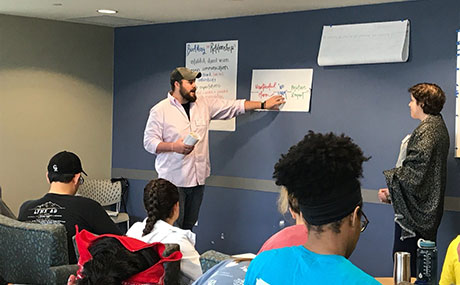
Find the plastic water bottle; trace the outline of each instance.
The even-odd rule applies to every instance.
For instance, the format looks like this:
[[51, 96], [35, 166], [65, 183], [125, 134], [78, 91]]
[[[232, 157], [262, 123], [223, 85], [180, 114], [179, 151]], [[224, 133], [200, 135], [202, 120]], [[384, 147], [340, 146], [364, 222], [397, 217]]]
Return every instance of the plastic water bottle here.
[[418, 247], [417, 252], [416, 266], [417, 280], [415, 284], [435, 285], [437, 281], [437, 251], [435, 242], [423, 239], [419, 239], [417, 243]]

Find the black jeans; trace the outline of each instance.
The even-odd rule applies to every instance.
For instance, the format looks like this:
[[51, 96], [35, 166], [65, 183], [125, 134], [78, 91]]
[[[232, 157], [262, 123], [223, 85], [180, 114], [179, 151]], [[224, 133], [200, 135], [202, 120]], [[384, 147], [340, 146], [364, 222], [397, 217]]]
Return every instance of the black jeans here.
[[410, 254], [410, 261], [411, 275], [412, 277], [416, 277], [416, 264], [417, 250], [418, 246], [417, 245], [417, 241], [422, 237], [417, 234], [416, 235], [416, 236], [412, 238], [407, 238], [403, 240], [405, 241], [401, 241], [400, 236], [401, 238], [401, 230], [402, 230], [399, 224], [395, 223], [394, 239], [393, 252], [393, 262], [394, 260], [394, 253], [400, 251], [405, 252], [409, 252]]
[[179, 217], [175, 224], [179, 227], [183, 229], [187, 229], [192, 230], [193, 226], [194, 226], [198, 219], [200, 207], [202, 202], [204, 191], [205, 185], [199, 185], [194, 187], [178, 187], [179, 193], [179, 202], [180, 210]]

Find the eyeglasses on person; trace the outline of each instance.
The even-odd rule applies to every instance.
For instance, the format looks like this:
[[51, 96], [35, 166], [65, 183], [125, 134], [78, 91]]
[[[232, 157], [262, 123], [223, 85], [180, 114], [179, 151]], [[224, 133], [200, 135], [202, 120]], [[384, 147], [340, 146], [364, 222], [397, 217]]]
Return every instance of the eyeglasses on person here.
[[361, 218], [360, 220], [361, 230], [359, 231], [364, 232], [367, 227], [369, 223], [369, 221], [367, 217], [363, 211], [361, 207], [360, 206]]

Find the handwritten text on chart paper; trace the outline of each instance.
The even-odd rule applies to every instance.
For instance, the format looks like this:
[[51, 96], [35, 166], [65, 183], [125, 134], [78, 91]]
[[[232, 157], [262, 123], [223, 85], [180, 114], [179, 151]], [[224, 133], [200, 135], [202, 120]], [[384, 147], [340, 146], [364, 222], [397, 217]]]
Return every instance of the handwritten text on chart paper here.
[[187, 56], [193, 53], [204, 55], [205, 55], [209, 52], [210, 54], [229, 53], [233, 53], [236, 49], [236, 45], [227, 43], [211, 43], [204, 46], [203, 46], [199, 44], [187, 44], [186, 47], [186, 54]]
[[276, 82], [267, 82], [269, 83], [255, 84], [255, 88], [257, 91], [258, 96], [262, 99], [271, 97], [277, 95], [283, 96], [286, 100], [290, 98], [297, 99], [304, 99], [307, 94], [308, 94], [309, 90], [306, 85], [291, 85], [290, 88], [284, 84], [280, 84]]
[[198, 43], [186, 44], [186, 54], [192, 58], [189, 61], [191, 65], [190, 66], [193, 70], [200, 71], [203, 75], [197, 80], [198, 92], [200, 95], [213, 96], [217, 96], [223, 98], [225, 98], [229, 92], [229, 88], [227, 88], [220, 83], [220, 78], [224, 79], [226, 76], [226, 72], [230, 71], [232, 62], [229, 57], [233, 53], [236, 51], [236, 44], [232, 44], [227, 42], [219, 43], [215, 43], [214, 42], [202, 44]]
[[[236, 100], [237, 74], [238, 40], [226, 40], [228, 41], [193, 42], [185, 44], [186, 66], [192, 70], [201, 72], [201, 77], [196, 80], [197, 96], [220, 98], [227, 100]], [[235, 131], [236, 128], [235, 119], [229, 120], [213, 120], [210, 125], [210, 130], [229, 131]]]

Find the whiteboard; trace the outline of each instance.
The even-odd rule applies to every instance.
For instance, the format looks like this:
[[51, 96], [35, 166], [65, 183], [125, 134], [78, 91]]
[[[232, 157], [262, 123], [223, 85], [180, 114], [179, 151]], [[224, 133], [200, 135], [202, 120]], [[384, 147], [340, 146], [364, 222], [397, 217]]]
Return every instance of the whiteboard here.
[[318, 65], [323, 66], [358, 64], [387, 63], [390, 62], [404, 62], [408, 61], [409, 51], [410, 22], [407, 20], [397, 21], [369, 23], [341, 25], [331, 25], [323, 26], [322, 36], [318, 56]]
[[[186, 67], [196, 71], [200, 71], [203, 75], [196, 82], [197, 89], [196, 96], [208, 96], [217, 97], [229, 100], [236, 100], [237, 78], [237, 65], [238, 43], [237, 39], [229, 41], [186, 43]], [[210, 126], [210, 130], [229, 131], [235, 131], [236, 127], [235, 118], [228, 120], [212, 120]]]
[[275, 95], [282, 95], [287, 103], [280, 107], [280, 111], [305, 112], [310, 112], [310, 104], [313, 70], [314, 69], [274, 69], [270, 70], [253, 70], [252, 74], [251, 93], [251, 101], [264, 101]]

